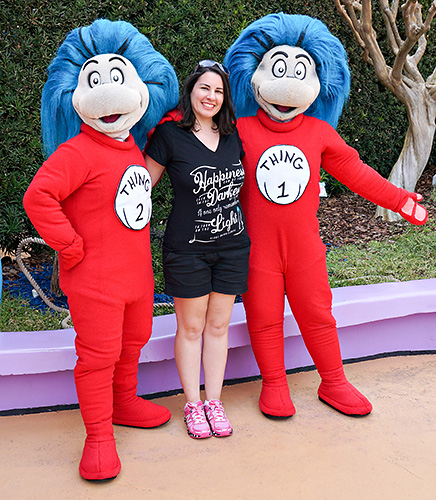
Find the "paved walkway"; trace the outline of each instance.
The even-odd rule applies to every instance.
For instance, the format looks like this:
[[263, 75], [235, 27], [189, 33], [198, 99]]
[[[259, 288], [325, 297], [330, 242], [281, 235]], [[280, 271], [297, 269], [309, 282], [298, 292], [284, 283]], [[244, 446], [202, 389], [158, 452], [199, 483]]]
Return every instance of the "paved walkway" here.
[[13, 500], [125, 499], [186, 500], [282, 500], [436, 500], [436, 354], [378, 359], [345, 366], [348, 377], [372, 402], [375, 410], [369, 417], [357, 419], [344, 416], [318, 401], [315, 393], [320, 379], [315, 371], [289, 375], [288, 380], [297, 413], [291, 420], [279, 421], [266, 419], [257, 408], [260, 381], [224, 387], [223, 400], [235, 430], [233, 437], [218, 439], [194, 440], [188, 437], [182, 415], [183, 395], [162, 398], [159, 402], [168, 406], [173, 414], [172, 420], [161, 428], [150, 430], [116, 427], [117, 445], [123, 468], [117, 479], [106, 483], [90, 483], [81, 479], [77, 471], [84, 437], [79, 410], [19, 416], [0, 417], [0, 500]]

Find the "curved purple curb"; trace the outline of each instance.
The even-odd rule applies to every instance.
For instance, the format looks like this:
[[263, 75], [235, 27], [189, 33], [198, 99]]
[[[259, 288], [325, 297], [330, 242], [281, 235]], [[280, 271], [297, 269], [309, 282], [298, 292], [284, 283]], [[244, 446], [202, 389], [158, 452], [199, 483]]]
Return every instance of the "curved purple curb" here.
[[[436, 350], [436, 279], [349, 287], [333, 289], [333, 312], [337, 322], [343, 360], [355, 359], [395, 352], [423, 352]], [[77, 400], [73, 378], [73, 370], [76, 359], [74, 347], [74, 329], [31, 332], [0, 332], [0, 411], [61, 405], [76, 404]], [[138, 393], [142, 395], [181, 389], [174, 357], [173, 345], [176, 326], [175, 314], [154, 317], [152, 338], [141, 353], [138, 380]], [[235, 303], [229, 331], [229, 355], [225, 378], [229, 380], [257, 376], [259, 372], [251, 350], [243, 305]], [[313, 364], [307, 352], [292, 313], [288, 306], [285, 312], [285, 359], [287, 369], [304, 368]]]

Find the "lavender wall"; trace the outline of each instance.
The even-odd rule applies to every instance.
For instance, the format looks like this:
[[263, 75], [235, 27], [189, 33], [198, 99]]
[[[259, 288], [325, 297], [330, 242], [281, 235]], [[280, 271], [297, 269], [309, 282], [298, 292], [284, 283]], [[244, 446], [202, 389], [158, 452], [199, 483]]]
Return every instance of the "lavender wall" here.
[[[337, 320], [339, 336], [344, 360], [362, 358], [396, 352], [421, 352], [436, 351], [436, 279], [341, 288], [333, 290], [333, 312]], [[40, 332], [0, 332], [0, 411], [71, 404], [77, 403], [73, 374], [76, 357], [74, 349], [74, 329]], [[142, 351], [138, 376], [138, 393], [143, 395], [181, 389], [174, 358], [173, 347], [176, 323], [174, 314], [154, 318], [152, 338]], [[242, 304], [235, 304], [229, 332], [229, 355], [225, 378], [229, 380], [257, 376], [259, 372], [251, 350]], [[285, 313], [285, 358], [287, 370], [302, 368], [313, 365], [291, 312], [287, 306]]]

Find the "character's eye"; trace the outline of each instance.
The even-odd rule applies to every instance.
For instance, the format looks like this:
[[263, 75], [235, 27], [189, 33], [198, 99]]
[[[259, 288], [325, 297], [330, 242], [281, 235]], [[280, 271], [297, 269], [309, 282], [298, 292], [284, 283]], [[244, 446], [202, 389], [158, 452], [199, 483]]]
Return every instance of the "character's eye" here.
[[124, 76], [122, 71], [121, 70], [117, 68], [113, 68], [110, 73], [111, 81], [113, 83], [119, 84], [123, 84], [124, 80]]
[[93, 88], [101, 84], [101, 75], [97, 71], [93, 71], [95, 72], [90, 73], [88, 77], [88, 82], [90, 87]]
[[300, 63], [297, 63], [294, 69], [294, 77], [301, 80], [305, 78], [306, 74], [306, 65], [302, 62], [298, 62]]
[[287, 69], [286, 61], [282, 59], [278, 59], [274, 64], [272, 70], [273, 75], [278, 78], [282, 78], [286, 73]]

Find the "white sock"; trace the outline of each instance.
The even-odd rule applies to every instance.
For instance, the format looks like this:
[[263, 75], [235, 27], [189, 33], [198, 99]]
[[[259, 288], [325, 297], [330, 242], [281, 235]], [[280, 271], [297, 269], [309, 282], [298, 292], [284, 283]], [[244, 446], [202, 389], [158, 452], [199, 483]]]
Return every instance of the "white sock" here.
[[188, 401], [186, 402], [185, 407], [186, 405], [187, 404], [191, 404], [196, 406], [199, 402], [202, 403], [202, 401], [200, 400], [198, 400], [194, 402]]

